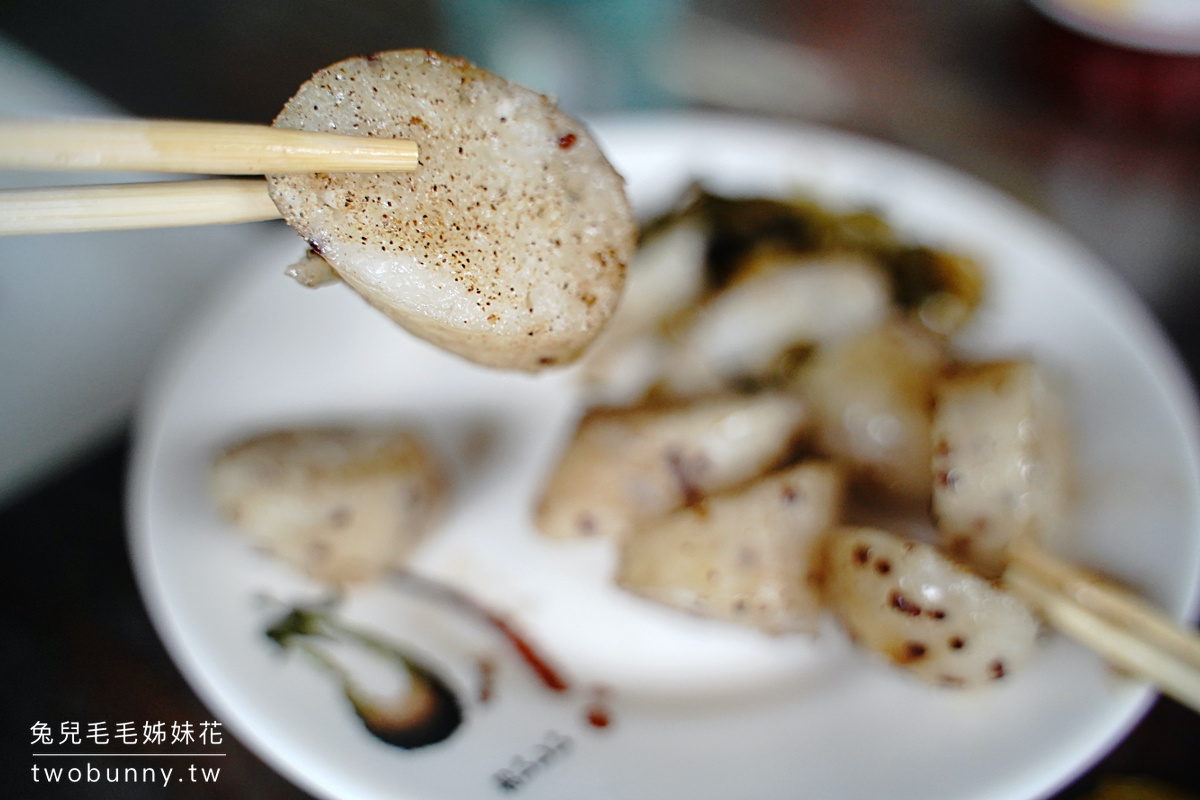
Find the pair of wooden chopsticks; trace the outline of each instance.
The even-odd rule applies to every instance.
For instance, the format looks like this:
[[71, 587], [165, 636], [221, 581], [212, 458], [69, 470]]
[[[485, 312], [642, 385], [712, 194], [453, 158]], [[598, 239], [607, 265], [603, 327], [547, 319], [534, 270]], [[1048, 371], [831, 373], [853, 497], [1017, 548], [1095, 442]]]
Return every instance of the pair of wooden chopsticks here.
[[[111, 171], [222, 175], [254, 175], [323, 172], [390, 172], [415, 170], [418, 162], [418, 149], [412, 141], [292, 130], [244, 124], [166, 121], [0, 120], [0, 168], [67, 171]], [[281, 215], [267, 194], [265, 180], [243, 178], [120, 184], [39, 189], [19, 189], [0, 191], [0, 235], [180, 226], [243, 222], [277, 218]]]
[[1183, 629], [1141, 598], [1060, 559], [1034, 544], [1021, 542], [1013, 545], [1003, 581], [1007, 588], [1030, 604], [1053, 627], [1090, 648], [1119, 669], [1153, 682], [1162, 692], [1200, 712], [1200, 639], [1195, 632]]

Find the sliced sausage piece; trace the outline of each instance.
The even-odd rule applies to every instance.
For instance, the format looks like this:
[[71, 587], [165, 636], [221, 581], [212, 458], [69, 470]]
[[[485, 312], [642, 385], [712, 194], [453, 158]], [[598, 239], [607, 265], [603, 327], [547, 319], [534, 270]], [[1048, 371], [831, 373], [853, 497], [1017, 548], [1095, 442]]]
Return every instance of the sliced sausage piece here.
[[844, 484], [839, 470], [827, 462], [808, 462], [759, 479], [741, 489], [708, 497], [696, 506], [682, 509], [633, 531], [622, 543], [616, 580], [622, 588], [663, 604], [699, 615], [756, 627], [773, 634], [815, 630], [821, 607], [820, 593], [812, 576], [817, 567], [821, 536], [839, 520]]
[[345, 584], [368, 580], [404, 561], [435, 525], [448, 485], [431, 452], [415, 433], [405, 430], [320, 428], [278, 431], [257, 436], [231, 446], [216, 458], [211, 473], [211, 487], [218, 507], [223, 515], [260, 547], [319, 580]]
[[584, 127], [557, 109], [551, 100], [462, 61], [424, 50], [404, 50], [345, 60], [316, 73], [288, 102], [274, 123], [276, 127], [413, 140], [419, 147], [420, 165], [413, 173], [268, 175], [269, 192], [285, 218], [350, 286], [412, 333], [479, 364], [532, 371], [572, 360], [598, 334], [616, 306], [637, 233], [622, 181]]
[[1051, 542], [1061, 533], [1067, 515], [1071, 483], [1070, 446], [1057, 399], [1036, 365], [1027, 360], [989, 362], [961, 368], [937, 386], [933, 422], [933, 512], [944, 550], [992, 578], [1004, 569], [1009, 544], [1020, 536]]
[[535, 514], [540, 532], [551, 537], [623, 536], [635, 526], [693, 502], [710, 493], [742, 483], [768, 470], [790, 451], [807, 420], [804, 405], [799, 399], [784, 393], [765, 393], [753, 396], [721, 396], [680, 405], [652, 406], [591, 410], [580, 422], [573, 438], [550, 477]]
[[1039, 628], [1035, 616], [1020, 600], [944, 557], [932, 546], [869, 528], [848, 528], [835, 532], [829, 541], [826, 565], [826, 592], [829, 603], [857, 643], [881, 655], [929, 683], [953, 687], [979, 686], [1010, 676], [1028, 660]]

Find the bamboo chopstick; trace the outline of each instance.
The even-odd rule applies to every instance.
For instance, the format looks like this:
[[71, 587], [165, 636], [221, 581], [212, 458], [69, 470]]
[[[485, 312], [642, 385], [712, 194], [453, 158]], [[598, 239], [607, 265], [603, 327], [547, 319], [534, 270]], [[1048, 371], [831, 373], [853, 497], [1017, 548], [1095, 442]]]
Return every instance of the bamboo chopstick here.
[[318, 133], [244, 124], [172, 121], [116, 120], [0, 120], [0, 168], [156, 172], [225, 175], [247, 175], [322, 172], [387, 172], [415, 170], [418, 162], [418, 149], [413, 141], [333, 133]]
[[278, 218], [280, 213], [268, 194], [264, 179], [216, 179], [206, 180], [11, 190], [0, 192], [0, 235], [117, 230], [246, 222]]
[[[410, 172], [418, 166], [418, 149], [413, 141], [332, 133], [320, 133], [232, 123], [128, 120], [0, 120], [0, 168], [51, 170], [161, 172], [212, 175], [251, 175], [326, 172]], [[210, 180], [0, 191], [0, 235], [125, 229], [248, 222], [280, 217], [261, 180]]]
[[1116, 667], [1153, 682], [1160, 690], [1200, 712], [1200, 639], [1196, 632], [1183, 629], [1144, 601], [1128, 592], [1088, 574], [1033, 545], [1023, 544], [1014, 545], [1010, 553], [1012, 559], [1002, 578], [1006, 586], [1036, 609], [1049, 624], [1095, 651]]
[[1073, 565], [1030, 543], [1018, 542], [1011, 547], [1010, 556], [1014, 561], [1044, 584], [1095, 613], [1127, 628], [1135, 629], [1164, 649], [1168, 650], [1200, 670], [1200, 636], [1183, 630], [1145, 600]]

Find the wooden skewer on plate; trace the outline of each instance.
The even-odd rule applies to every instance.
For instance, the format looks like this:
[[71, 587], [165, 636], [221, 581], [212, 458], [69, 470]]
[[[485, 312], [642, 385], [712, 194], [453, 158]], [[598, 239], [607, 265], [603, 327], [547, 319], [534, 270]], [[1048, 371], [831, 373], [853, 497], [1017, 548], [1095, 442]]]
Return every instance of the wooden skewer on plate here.
[[1050, 625], [1095, 651], [1116, 667], [1154, 683], [1162, 692], [1200, 712], [1200, 635], [1177, 625], [1141, 598], [1064, 561], [1033, 544], [1017, 542], [1010, 551], [1011, 560], [1003, 579], [1007, 588], [1029, 603]]
[[[419, 162], [417, 146], [408, 140], [280, 129], [267, 126], [224, 123], [128, 120], [11, 120], [0, 122], [0, 168], [42, 170], [159, 172], [207, 175], [252, 175], [321, 172], [389, 172], [414, 170]], [[0, 191], [0, 235], [244, 222], [279, 217], [261, 179], [170, 182]]]

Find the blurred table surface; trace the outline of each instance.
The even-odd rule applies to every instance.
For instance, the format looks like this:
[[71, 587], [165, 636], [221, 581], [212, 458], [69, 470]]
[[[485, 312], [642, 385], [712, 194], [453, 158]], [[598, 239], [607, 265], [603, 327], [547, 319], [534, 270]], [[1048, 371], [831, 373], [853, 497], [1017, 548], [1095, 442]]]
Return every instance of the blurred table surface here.
[[[800, 84], [780, 82], [776, 96], [755, 97], [752, 112], [819, 122], [909, 147], [983, 178], [1057, 221], [1109, 262], [1147, 302], [1175, 343], [1194, 380], [1200, 368], [1200, 329], [1194, 303], [1200, 271], [1200, 130], [1149, 125], [1145, 119], [1108, 116], [1055, 92], [1035, 67], [1046, 29], [1035, 13], [1011, 0], [813, 0], [802, 2], [696, 0], [691, 10], [703, 19], [698, 41], [771, 43], [757, 50], [781, 56], [780, 68], [808, 70]], [[15, 739], [11, 754], [27, 752], [31, 721], [82, 719], [207, 719], [209, 715], [174, 668], [143, 610], [125, 551], [123, 497], [129, 435], [112, 437], [0, 506], [0, 527], [6, 542], [0, 610], [4, 694], [3, 733]], [[0, 30], [136, 116], [267, 122], [310, 72], [349, 55], [403, 47], [448, 47], [442, 7], [431, 1], [223, 0], [109, 0], [10, 0], [0, 5]], [[1161, 699], [1135, 731], [1061, 797], [1089, 797], [1128, 776], [1162, 782], [1154, 787], [1124, 785], [1125, 797], [1200, 797], [1200, 716]], [[153, 796], [291, 798], [306, 796], [233, 741], [218, 784], [157, 788]], [[5, 796], [58, 797], [54, 791], [35, 792], [25, 768], [13, 765], [0, 776]], [[690, 87], [681, 103], [721, 106], [730, 100]], [[757, 62], [767, 85], [775, 78], [770, 62]]]

